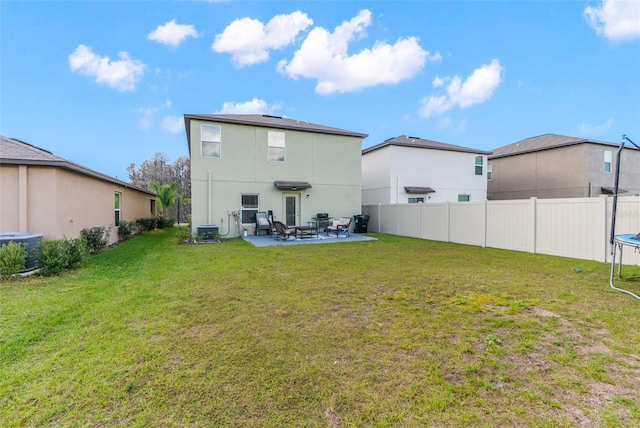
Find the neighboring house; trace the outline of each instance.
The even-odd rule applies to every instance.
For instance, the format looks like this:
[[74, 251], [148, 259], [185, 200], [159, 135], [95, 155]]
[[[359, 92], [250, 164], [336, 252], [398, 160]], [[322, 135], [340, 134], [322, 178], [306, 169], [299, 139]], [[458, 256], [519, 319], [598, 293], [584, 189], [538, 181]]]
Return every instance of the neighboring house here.
[[[603, 194], [611, 194], [615, 185], [616, 155], [620, 144], [553, 134], [547, 134], [529, 138], [495, 149], [489, 158], [488, 197], [493, 200], [524, 199], [533, 197], [548, 198], [594, 197]], [[640, 150], [626, 146], [622, 153], [619, 186], [621, 194], [631, 195], [640, 193]]]
[[113, 243], [118, 240], [118, 225], [121, 220], [131, 221], [137, 218], [155, 215], [155, 194], [61, 158], [45, 150], [15, 139], [0, 136], [0, 233], [20, 232], [24, 233], [41, 234], [50, 239], [73, 238], [78, 237], [83, 228], [104, 227], [110, 230], [110, 239]]
[[271, 212], [274, 218], [290, 225], [305, 225], [320, 213], [328, 213], [330, 217], [351, 216], [361, 213], [361, 146], [365, 134], [269, 115], [218, 114], [208, 115], [186, 114], [184, 118], [191, 162], [192, 220], [194, 234], [200, 225], [217, 225], [221, 235], [232, 235], [236, 232], [233, 213], [237, 213], [241, 224], [252, 231], [257, 211]]
[[426, 203], [431, 202], [478, 201], [487, 200], [486, 160], [490, 152], [402, 135], [385, 141], [362, 151], [362, 196], [364, 204]]

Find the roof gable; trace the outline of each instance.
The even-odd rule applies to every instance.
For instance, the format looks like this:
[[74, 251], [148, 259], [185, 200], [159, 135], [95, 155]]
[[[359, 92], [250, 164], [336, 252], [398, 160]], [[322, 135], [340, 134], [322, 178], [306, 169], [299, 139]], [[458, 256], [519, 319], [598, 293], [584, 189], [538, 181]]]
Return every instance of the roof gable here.
[[554, 134], [550, 133], [534, 137], [527, 138], [511, 144], [494, 149], [490, 157], [491, 159], [551, 149], [586, 143], [604, 145], [618, 147], [618, 144], [607, 142]]
[[363, 150], [362, 155], [388, 146], [397, 146], [410, 147], [422, 149], [443, 150], [448, 151], [470, 153], [484, 155], [489, 155], [491, 152], [460, 146], [424, 139], [417, 137], [412, 137], [404, 135], [388, 139], [381, 143]]
[[184, 114], [186, 128], [188, 131], [190, 120], [198, 120], [227, 123], [282, 129], [298, 130], [302, 131], [355, 137], [364, 138], [368, 136], [367, 134], [336, 128], [326, 126], [298, 120], [269, 115], [249, 114]]
[[45, 166], [56, 167], [76, 172], [77, 173], [143, 192], [155, 196], [155, 193], [133, 185], [85, 167], [55, 155], [53, 153], [17, 139], [0, 136], [0, 164], [11, 165], [22, 165]]

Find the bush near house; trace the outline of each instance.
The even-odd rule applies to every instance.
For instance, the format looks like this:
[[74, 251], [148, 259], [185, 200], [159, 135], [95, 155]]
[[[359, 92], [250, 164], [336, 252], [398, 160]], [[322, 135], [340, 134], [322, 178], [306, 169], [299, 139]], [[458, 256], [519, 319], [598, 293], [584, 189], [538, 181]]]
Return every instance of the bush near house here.
[[137, 231], [138, 226], [136, 221], [124, 221], [124, 220], [120, 222], [118, 229], [118, 235], [121, 240], [125, 241], [131, 238]]
[[107, 247], [109, 245], [110, 231], [104, 227], [94, 227], [90, 228], [81, 230], [81, 236], [86, 240], [86, 244], [91, 254], [92, 253], [96, 253]]
[[41, 270], [41, 274], [46, 275], [55, 275], [60, 273], [65, 270], [72, 269], [78, 267], [82, 261], [88, 257], [89, 251], [86, 241], [84, 237], [73, 239], [41, 240], [38, 246], [36, 258], [37, 263]]
[[22, 243], [17, 243], [12, 241], [7, 244], [0, 247], [0, 280], [17, 274], [25, 268], [27, 256], [26, 244]]
[[155, 217], [144, 217], [136, 219], [136, 223], [138, 223], [143, 231], [150, 231], [156, 229], [161, 229], [169, 227], [173, 227], [175, 223], [175, 219], [162, 216]]

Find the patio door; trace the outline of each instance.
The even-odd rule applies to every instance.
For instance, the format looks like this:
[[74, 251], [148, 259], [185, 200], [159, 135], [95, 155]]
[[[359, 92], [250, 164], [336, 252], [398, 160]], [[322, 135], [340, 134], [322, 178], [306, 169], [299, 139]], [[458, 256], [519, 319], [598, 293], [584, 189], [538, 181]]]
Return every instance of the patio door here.
[[289, 226], [300, 225], [300, 193], [284, 193], [283, 196], [283, 208], [285, 223]]

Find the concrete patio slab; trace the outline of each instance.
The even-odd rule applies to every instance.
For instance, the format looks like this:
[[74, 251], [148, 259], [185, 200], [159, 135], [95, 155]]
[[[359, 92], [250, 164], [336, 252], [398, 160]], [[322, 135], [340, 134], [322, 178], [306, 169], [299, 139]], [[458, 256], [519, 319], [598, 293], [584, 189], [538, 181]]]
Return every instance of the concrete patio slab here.
[[356, 242], [378, 240], [375, 238], [362, 234], [351, 233], [350, 236], [341, 233], [339, 237], [333, 235], [329, 236], [322, 232], [317, 237], [291, 238], [287, 240], [277, 239], [268, 235], [263, 235], [257, 236], [253, 234], [242, 238], [257, 247], [282, 246], [305, 244], [341, 243], [348, 242]]

